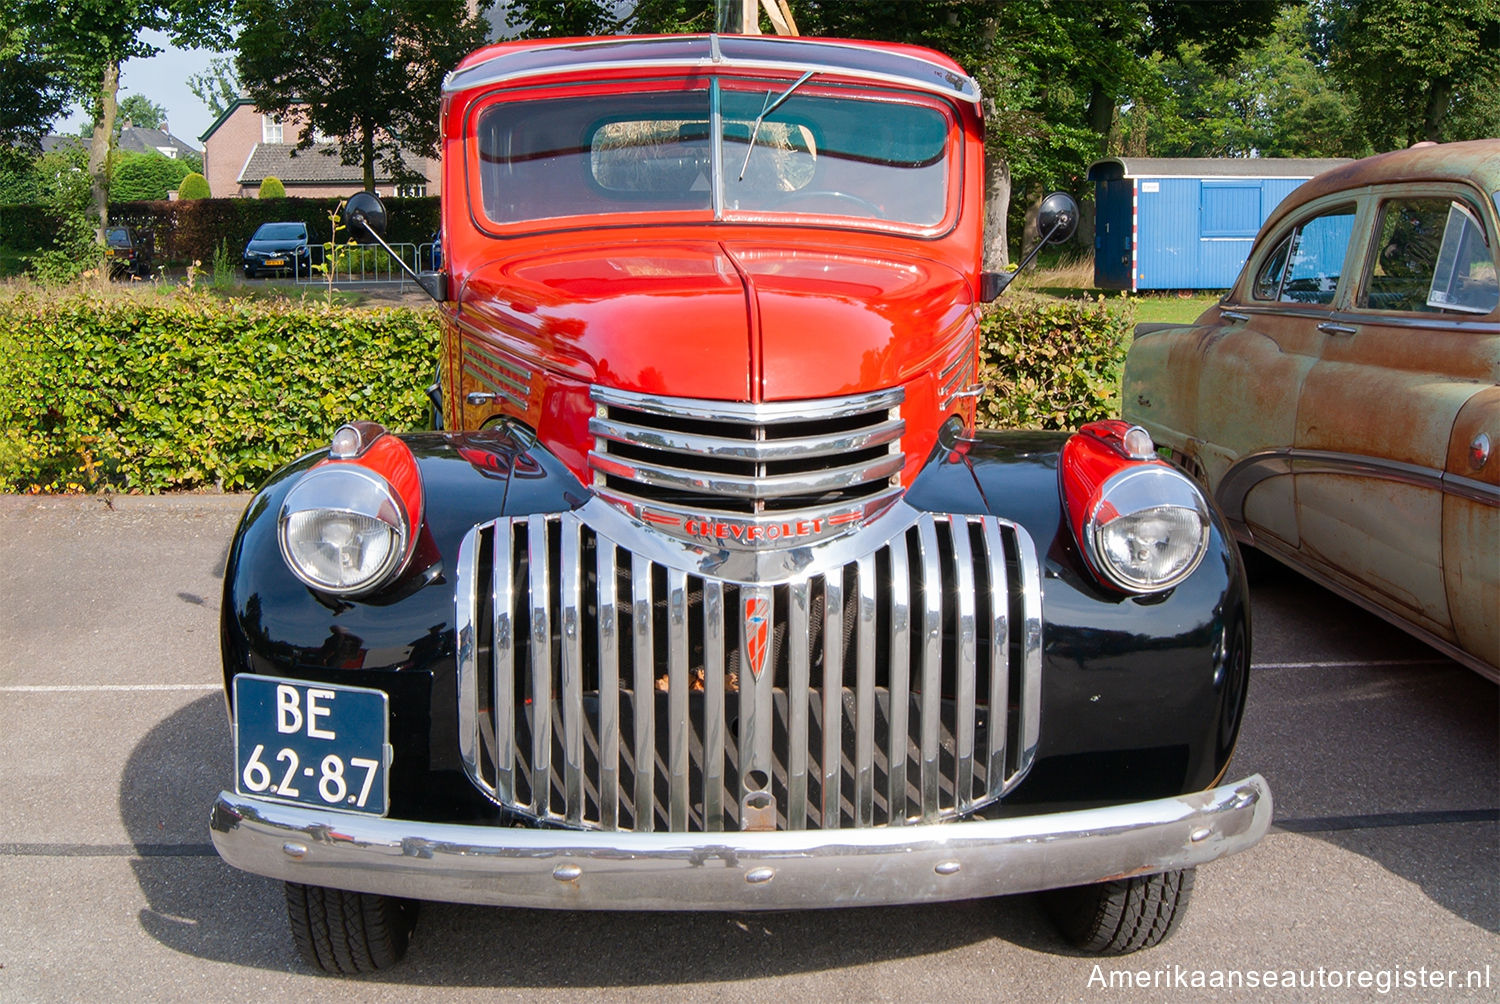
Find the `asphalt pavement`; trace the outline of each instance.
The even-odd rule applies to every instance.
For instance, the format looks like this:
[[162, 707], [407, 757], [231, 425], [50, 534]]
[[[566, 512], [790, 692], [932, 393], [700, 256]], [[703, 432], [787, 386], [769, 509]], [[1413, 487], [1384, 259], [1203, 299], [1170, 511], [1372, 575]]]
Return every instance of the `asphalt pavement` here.
[[1500, 700], [1495, 686], [1290, 572], [1253, 578], [1254, 662], [1247, 715], [1230, 776], [1264, 773], [1276, 797], [1276, 827], [1256, 849], [1202, 868], [1184, 926], [1161, 947], [1118, 960], [1080, 956], [1063, 946], [1029, 896], [937, 906], [755, 914], [558, 913], [425, 904], [407, 962], [377, 977], [345, 981], [308, 971], [292, 953], [278, 883], [232, 870], [214, 854], [205, 825], [212, 796], [231, 781], [229, 734], [219, 683], [217, 624], [224, 555], [247, 496], [199, 495], [116, 499], [0, 496], [0, 1002], [93, 1000], [416, 1001], [462, 999], [1049, 1001], [1264, 1000], [1500, 1000]]

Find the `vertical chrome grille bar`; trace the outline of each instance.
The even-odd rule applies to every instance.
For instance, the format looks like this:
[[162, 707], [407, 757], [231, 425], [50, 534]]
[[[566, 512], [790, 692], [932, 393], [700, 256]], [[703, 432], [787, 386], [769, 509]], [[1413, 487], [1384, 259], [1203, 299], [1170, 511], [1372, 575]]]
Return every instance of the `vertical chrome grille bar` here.
[[495, 527], [478, 527], [461, 541], [456, 565], [455, 600], [455, 647], [458, 736], [461, 757], [466, 773], [487, 788], [491, 782], [482, 766], [483, 738], [479, 676], [478, 628], [480, 612], [479, 553], [487, 529], [492, 535]]
[[688, 671], [689, 645], [687, 616], [688, 594], [686, 573], [675, 569], [668, 569], [668, 726], [669, 743], [668, 770], [670, 783], [668, 820], [670, 832], [686, 832], [689, 802], [689, 737], [688, 702], [689, 688]]
[[955, 808], [962, 811], [973, 805], [976, 695], [977, 633], [974, 571], [969, 522], [964, 516], [952, 516], [950, 522], [956, 578], [957, 636], [955, 650], [955, 698], [957, 709], [955, 732]]
[[1022, 580], [1023, 623], [1022, 630], [1022, 668], [1019, 699], [1020, 707], [1019, 733], [1014, 744], [1016, 755], [1013, 777], [1016, 782], [1028, 771], [1035, 757], [1039, 737], [1042, 648], [1042, 625], [1040, 567], [1031, 538], [1024, 530], [1015, 527], [1014, 534]]
[[619, 791], [619, 646], [617, 622], [617, 592], [615, 546], [603, 537], [595, 537], [599, 692], [598, 697], [598, 726], [600, 826], [607, 830], [618, 829]]
[[873, 554], [859, 557], [857, 564], [856, 677], [856, 738], [853, 765], [855, 776], [854, 820], [857, 827], [872, 827], [874, 819], [874, 757], [876, 704], [875, 697], [875, 657], [877, 618], [877, 602], [875, 560]]
[[633, 721], [633, 753], [635, 768], [633, 795], [634, 829], [641, 832], [652, 832], [655, 827], [654, 802], [654, 770], [656, 754], [655, 731], [654, 649], [653, 600], [651, 563], [645, 558], [635, 553], [632, 559]]
[[514, 722], [514, 705], [516, 700], [515, 673], [514, 607], [515, 603], [512, 558], [514, 520], [502, 519], [493, 523], [492, 566], [492, 695], [495, 741], [496, 789], [498, 797], [507, 802], [515, 800], [516, 741]]
[[532, 770], [531, 785], [534, 813], [545, 817], [551, 813], [552, 681], [549, 556], [547, 536], [547, 519], [543, 516], [532, 516], [527, 520], [530, 612], [530, 641], [529, 648], [532, 700]]
[[561, 691], [564, 812], [567, 822], [576, 824], [582, 821], [583, 805], [583, 767], [584, 745], [582, 655], [580, 631], [581, 583], [580, 522], [570, 520], [560, 523], [560, 645]]
[[926, 822], [936, 820], [939, 810], [939, 747], [940, 743], [942, 615], [943, 585], [941, 562], [934, 523], [929, 518], [918, 521], [918, 540], [924, 602], [922, 629], [922, 690], [920, 712], [920, 783], [922, 820]]
[[822, 785], [822, 829], [832, 829], [840, 827], [840, 795], [842, 719], [842, 682], [844, 653], [843, 624], [844, 589], [842, 569], [835, 569], [824, 577], [824, 594], [822, 718], [822, 752], [821, 763]]
[[992, 614], [988, 727], [989, 746], [987, 772], [987, 785], [992, 792], [999, 790], [1005, 776], [1006, 744], [1008, 740], [1010, 663], [1009, 585], [1004, 542], [999, 524], [992, 519], [983, 522], [990, 577], [990, 609]]
[[889, 546], [890, 568], [889, 686], [888, 797], [890, 822], [893, 826], [906, 824], [907, 755], [909, 743], [910, 667], [910, 576], [905, 533], [893, 540]]
[[807, 580], [792, 582], [788, 588], [789, 599], [787, 639], [788, 648], [788, 737], [787, 770], [788, 782], [787, 826], [792, 830], [803, 830], [807, 826], [810, 656], [809, 648], [810, 628], [810, 587]]
[[725, 749], [725, 638], [723, 584], [717, 580], [709, 579], [704, 582], [703, 604], [704, 660], [704, 713], [703, 738], [704, 760], [702, 771], [704, 791], [704, 829], [710, 832], [723, 830], [723, 804]]

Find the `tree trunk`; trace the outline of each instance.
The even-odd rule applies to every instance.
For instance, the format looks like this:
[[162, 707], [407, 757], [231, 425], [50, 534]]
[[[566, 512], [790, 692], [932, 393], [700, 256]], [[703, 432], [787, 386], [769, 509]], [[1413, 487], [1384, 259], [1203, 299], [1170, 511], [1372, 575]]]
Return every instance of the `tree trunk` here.
[[1430, 86], [1424, 119], [1422, 139], [1434, 142], [1441, 142], [1441, 131], [1450, 102], [1452, 89], [1451, 82], [1444, 80], [1433, 80]]
[[87, 165], [91, 180], [90, 215], [97, 219], [96, 236], [100, 244], [105, 243], [105, 231], [108, 224], [108, 196], [109, 192], [108, 163], [117, 109], [117, 95], [119, 80], [119, 64], [115, 61], [109, 61], [104, 64], [99, 95], [100, 115], [94, 126]]
[[990, 156], [986, 163], [986, 193], [983, 262], [983, 268], [988, 271], [1006, 271], [1009, 265], [1007, 224], [1008, 220], [1008, 207], [1011, 195], [1011, 171], [1007, 160], [998, 156]]
[[375, 158], [373, 134], [372, 128], [368, 124], [362, 125], [361, 134], [363, 169], [363, 178], [364, 192], [375, 193]]

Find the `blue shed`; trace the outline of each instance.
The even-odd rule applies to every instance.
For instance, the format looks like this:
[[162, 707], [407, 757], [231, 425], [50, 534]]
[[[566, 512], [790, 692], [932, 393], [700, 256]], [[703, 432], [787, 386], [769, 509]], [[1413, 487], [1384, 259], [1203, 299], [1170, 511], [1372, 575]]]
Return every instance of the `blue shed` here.
[[1218, 289], [1230, 287], [1248, 255], [1259, 227], [1287, 194], [1314, 175], [1349, 161], [1342, 159], [1223, 158], [1208, 159], [1108, 158], [1091, 164], [1087, 178], [1096, 184], [1095, 286], [1106, 289]]

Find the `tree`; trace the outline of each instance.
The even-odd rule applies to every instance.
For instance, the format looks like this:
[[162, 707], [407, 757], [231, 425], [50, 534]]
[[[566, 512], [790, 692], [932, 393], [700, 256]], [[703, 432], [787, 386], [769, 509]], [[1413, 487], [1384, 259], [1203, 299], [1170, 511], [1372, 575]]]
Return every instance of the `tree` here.
[[1358, 123], [1373, 146], [1382, 150], [1406, 146], [1421, 140], [1442, 141], [1500, 135], [1500, 100], [1494, 83], [1500, 78], [1500, 0], [1382, 0], [1381, 4], [1347, 0], [1321, 0], [1316, 9], [1326, 25], [1331, 69], [1347, 94], [1354, 96]]
[[210, 187], [206, 179], [202, 174], [194, 172], [186, 175], [183, 179], [178, 189], [179, 199], [183, 201], [212, 198]]
[[26, 171], [31, 157], [40, 151], [42, 137], [55, 119], [65, 111], [75, 97], [75, 88], [66, 76], [64, 61], [51, 45], [52, 21], [33, 16], [38, 12], [28, 8], [13, 9], [7, 5], [0, 13], [0, 166], [17, 171]]
[[128, 58], [149, 56], [160, 50], [139, 38], [143, 30], [165, 30], [177, 45], [223, 45], [228, 22], [221, 12], [227, 0], [8, 0], [15, 23], [30, 26], [38, 55], [56, 67], [71, 93], [86, 96], [95, 121], [89, 151], [88, 172], [92, 180], [90, 213], [96, 221], [96, 237], [102, 245], [107, 218], [109, 177], [106, 169], [114, 137], [120, 64]]
[[260, 111], [307, 123], [296, 149], [309, 150], [317, 133], [336, 137], [343, 164], [362, 164], [365, 190], [373, 192], [377, 161], [398, 181], [417, 176], [404, 162], [402, 148], [419, 155], [436, 157], [438, 108], [443, 77], [461, 58], [484, 41], [489, 26], [481, 15], [491, 0], [478, 0], [472, 13], [464, 0], [259, 0], [238, 0], [235, 11], [241, 27], [236, 68], [250, 96]]
[[285, 198], [287, 194], [284, 186], [280, 179], [274, 176], [267, 176], [262, 180], [258, 192], [258, 199], [272, 199]]
[[191, 92], [208, 106], [215, 117], [223, 115], [240, 95], [240, 85], [231, 60], [227, 58], [216, 57], [211, 60], [207, 69], [203, 73], [189, 75], [186, 79]]
[[[113, 128], [114, 139], [118, 140], [124, 123], [129, 120], [134, 126], [152, 129], [160, 129], [167, 118], [167, 112], [164, 106], [151, 101], [142, 95], [132, 94], [119, 101]], [[88, 122], [81, 126], [79, 134], [86, 138], [91, 137], [96, 126], [97, 122]]]

